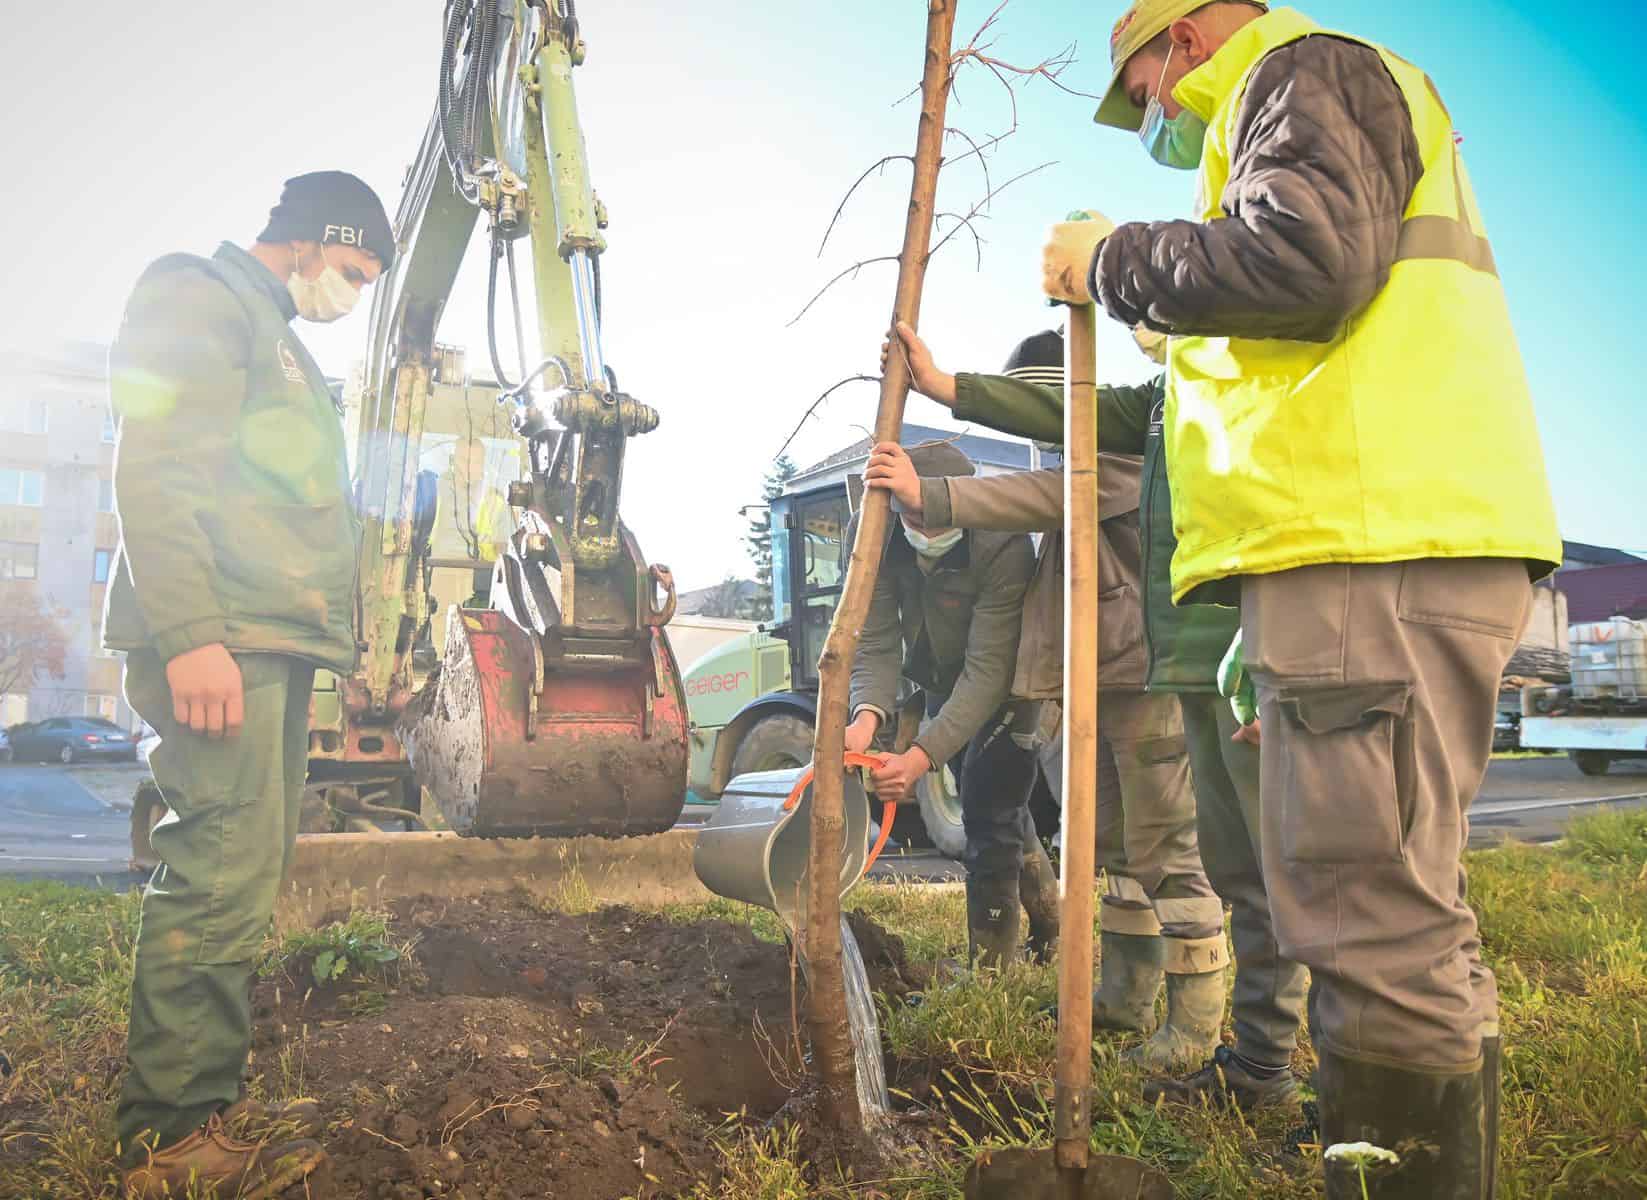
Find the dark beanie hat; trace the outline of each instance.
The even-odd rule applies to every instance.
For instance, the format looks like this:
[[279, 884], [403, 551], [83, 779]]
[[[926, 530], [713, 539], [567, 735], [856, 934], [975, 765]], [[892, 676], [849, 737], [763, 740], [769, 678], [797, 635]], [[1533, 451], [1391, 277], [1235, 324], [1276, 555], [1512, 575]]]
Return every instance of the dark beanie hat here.
[[311, 241], [323, 244], [352, 245], [375, 254], [385, 270], [394, 258], [395, 244], [392, 229], [382, 204], [375, 192], [357, 176], [339, 171], [324, 171], [301, 175], [286, 181], [278, 204], [271, 210], [268, 224], [256, 240], [263, 242]]
[[1061, 331], [1046, 330], [1025, 339], [1013, 349], [1003, 369], [1003, 374], [1021, 381], [1062, 390], [1064, 386], [1064, 339]]

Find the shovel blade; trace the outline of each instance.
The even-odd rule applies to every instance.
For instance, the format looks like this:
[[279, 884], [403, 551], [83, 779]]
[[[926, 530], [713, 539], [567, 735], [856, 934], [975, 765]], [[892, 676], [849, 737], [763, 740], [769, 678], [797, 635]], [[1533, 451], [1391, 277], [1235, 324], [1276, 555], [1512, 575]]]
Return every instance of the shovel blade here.
[[[1070, 1200], [1071, 1193], [1051, 1149], [1009, 1148], [982, 1152], [968, 1169], [964, 1182], [965, 1200]], [[1079, 1190], [1073, 1194], [1081, 1200], [1172, 1200], [1173, 1192], [1166, 1175], [1138, 1159], [1116, 1155], [1095, 1155], [1090, 1158]]]

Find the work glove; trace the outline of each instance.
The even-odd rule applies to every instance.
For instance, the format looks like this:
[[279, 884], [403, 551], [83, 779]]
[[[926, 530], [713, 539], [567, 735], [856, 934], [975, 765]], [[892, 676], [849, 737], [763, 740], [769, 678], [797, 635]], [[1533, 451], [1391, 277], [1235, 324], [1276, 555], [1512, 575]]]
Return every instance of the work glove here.
[[1245, 670], [1241, 634], [1238, 630], [1219, 666], [1217, 679], [1219, 693], [1229, 699], [1232, 710], [1239, 724], [1245, 727], [1257, 720], [1258, 712], [1255, 690], [1250, 677]]
[[1113, 222], [1095, 210], [1087, 210], [1076, 219], [1064, 221], [1051, 226], [1043, 252], [1043, 289], [1051, 301], [1075, 304], [1091, 303], [1093, 299], [1088, 288], [1087, 280], [1092, 260], [1097, 248], [1115, 229]]

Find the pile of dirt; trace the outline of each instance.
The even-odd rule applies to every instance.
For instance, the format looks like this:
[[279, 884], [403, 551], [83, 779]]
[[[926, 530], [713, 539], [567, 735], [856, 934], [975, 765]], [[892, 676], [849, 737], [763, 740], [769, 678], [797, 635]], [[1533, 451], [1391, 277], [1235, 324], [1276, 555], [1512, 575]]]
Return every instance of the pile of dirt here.
[[[399, 985], [383, 998], [381, 1010], [361, 1017], [359, 987], [313, 988], [287, 978], [261, 981], [254, 996], [256, 1069], [320, 1100], [330, 1126], [324, 1140], [334, 1162], [331, 1196], [394, 1200], [443, 1195], [471, 1200], [539, 1195], [575, 1200], [690, 1192], [695, 1180], [713, 1180], [719, 1160], [709, 1134], [732, 1113], [757, 1124], [779, 1112], [803, 1077], [794, 1025], [804, 998], [794, 995], [788, 949], [759, 940], [745, 927], [718, 921], [687, 923], [620, 907], [572, 916], [490, 902], [425, 899], [398, 905], [391, 929], [415, 944]], [[901, 944], [868, 921], [854, 920], [876, 988], [897, 997], [914, 987]]]

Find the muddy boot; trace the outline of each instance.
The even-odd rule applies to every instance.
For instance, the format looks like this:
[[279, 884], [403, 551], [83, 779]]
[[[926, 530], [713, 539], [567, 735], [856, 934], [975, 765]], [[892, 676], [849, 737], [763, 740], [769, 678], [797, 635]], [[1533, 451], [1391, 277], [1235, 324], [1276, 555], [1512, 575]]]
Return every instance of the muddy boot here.
[[[1443, 1072], [1352, 1058], [1321, 1048], [1319, 1073], [1322, 1158], [1328, 1200], [1403, 1200], [1414, 1196], [1435, 1200], [1490, 1200], [1490, 1164], [1497, 1155], [1487, 1109], [1484, 1068]], [[1366, 1142], [1390, 1155], [1339, 1150], [1334, 1147]]]
[[969, 963], [975, 967], [999, 969], [1017, 959], [1021, 910], [1017, 879], [994, 877], [979, 880], [969, 876], [966, 885], [969, 952]]
[[1166, 950], [1162, 936], [1119, 933], [1104, 929], [1100, 936], [1100, 985], [1093, 997], [1093, 1025], [1095, 1029], [1150, 1032], [1156, 1027], [1155, 1000], [1162, 983]]
[[1226, 1046], [1220, 1045], [1215, 1049], [1212, 1059], [1199, 1070], [1183, 1079], [1164, 1078], [1148, 1081], [1142, 1089], [1145, 1102], [1153, 1103], [1158, 1099], [1173, 1103], [1196, 1105], [1204, 1099], [1214, 1106], [1235, 1106], [1246, 1112], [1269, 1108], [1298, 1108], [1299, 1088], [1297, 1080], [1286, 1066], [1275, 1070], [1252, 1066]]
[[1225, 1005], [1225, 967], [1227, 951], [1222, 934], [1200, 939], [1164, 938], [1167, 1020], [1147, 1042], [1126, 1052], [1122, 1059], [1152, 1072], [1168, 1072], [1208, 1060], [1218, 1046]]
[[1028, 952], [1031, 959], [1042, 963], [1051, 962], [1055, 957], [1059, 928], [1060, 898], [1058, 881], [1045, 848], [1037, 839], [1033, 848], [1024, 854], [1019, 887], [1022, 906], [1028, 917]]
[[308, 1098], [298, 1098], [285, 1101], [263, 1102], [250, 1099], [243, 1091], [237, 1101], [222, 1111], [221, 1122], [227, 1132], [238, 1137], [265, 1132], [273, 1126], [280, 1127], [278, 1131], [300, 1137], [312, 1137], [321, 1132], [324, 1123], [318, 1101]]
[[241, 1142], [229, 1136], [216, 1115], [201, 1128], [165, 1149], [148, 1153], [146, 1161], [124, 1173], [123, 1187], [126, 1200], [177, 1200], [183, 1196], [216, 1197], [220, 1200], [269, 1200], [308, 1177], [326, 1163], [326, 1154], [316, 1141], [296, 1140], [276, 1144]]

